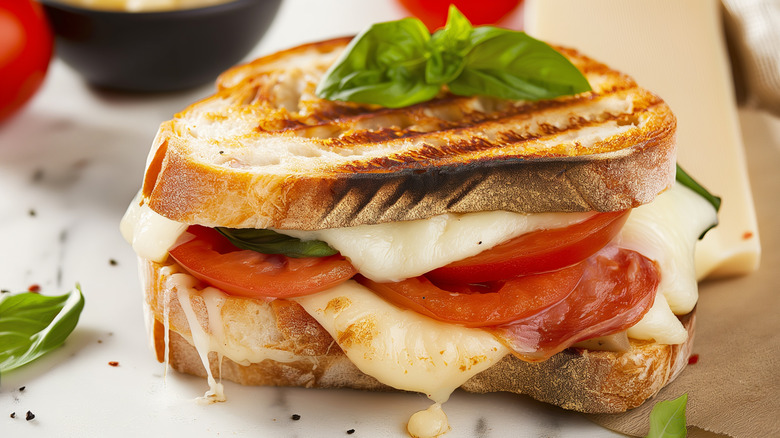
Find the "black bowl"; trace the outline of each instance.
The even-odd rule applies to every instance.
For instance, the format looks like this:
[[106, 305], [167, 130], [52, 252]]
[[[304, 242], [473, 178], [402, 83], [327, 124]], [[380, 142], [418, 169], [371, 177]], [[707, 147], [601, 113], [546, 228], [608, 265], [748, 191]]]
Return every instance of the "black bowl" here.
[[41, 0], [56, 35], [56, 54], [67, 64], [76, 70], [90, 83], [96, 86], [129, 91], [166, 91], [186, 89], [213, 81], [221, 72], [237, 63], [252, 50], [266, 31], [276, 14], [281, 0], [237, 0], [203, 8], [158, 12], [123, 12], [99, 10], [77, 7], [51, 0]]

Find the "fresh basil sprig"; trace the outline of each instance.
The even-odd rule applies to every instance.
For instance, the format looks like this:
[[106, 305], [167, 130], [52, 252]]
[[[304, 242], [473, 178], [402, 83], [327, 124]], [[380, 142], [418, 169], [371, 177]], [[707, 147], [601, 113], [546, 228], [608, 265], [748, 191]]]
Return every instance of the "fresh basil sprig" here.
[[436, 96], [445, 84], [453, 94], [468, 96], [479, 95], [508, 99], [539, 100], [590, 91], [591, 87], [584, 76], [568, 59], [548, 45], [521, 32], [489, 26], [473, 27], [466, 17], [451, 5], [446, 26], [431, 35], [420, 20], [413, 18], [375, 24], [354, 38], [318, 85], [316, 93], [319, 98], [374, 104], [396, 108], [426, 101]]
[[705, 198], [718, 212], [721, 204], [721, 198], [712, 194], [705, 188], [696, 181], [681, 168], [679, 164], [677, 164], [676, 171], [676, 181], [689, 188], [704, 198]]
[[0, 367], [0, 372], [6, 372], [22, 366], [59, 347], [76, 326], [84, 304], [84, 298], [78, 283], [70, 293], [59, 296], [46, 296], [29, 292], [12, 294], [8, 293], [0, 296]]
[[650, 428], [649, 433], [645, 438], [683, 438], [687, 436], [686, 423], [686, 415], [687, 393], [674, 400], [662, 401], [655, 404], [650, 415]]
[[228, 239], [234, 245], [239, 248], [255, 251], [266, 254], [282, 254], [286, 256], [295, 258], [312, 257], [325, 257], [339, 253], [324, 242], [317, 240], [304, 241], [293, 237], [278, 233], [268, 229], [235, 229], [219, 227], [215, 229]]

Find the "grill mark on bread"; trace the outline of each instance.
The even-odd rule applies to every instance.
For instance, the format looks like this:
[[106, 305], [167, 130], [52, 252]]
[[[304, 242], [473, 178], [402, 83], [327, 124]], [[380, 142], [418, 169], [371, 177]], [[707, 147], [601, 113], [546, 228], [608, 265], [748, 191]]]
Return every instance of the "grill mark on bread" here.
[[[498, 132], [493, 140], [477, 136], [469, 137], [446, 143], [439, 147], [435, 147], [427, 143], [422, 143], [419, 147], [387, 157], [378, 157], [357, 162], [345, 163], [339, 171], [347, 173], [372, 173], [380, 169], [391, 172], [403, 169], [421, 169], [434, 164], [438, 161], [447, 159], [455, 155], [505, 148], [510, 145], [519, 145], [555, 135], [560, 135], [589, 127], [598, 126], [608, 122], [616, 122], [618, 126], [633, 125], [637, 123], [639, 114], [647, 112], [647, 109], [642, 109], [629, 116], [622, 114], [614, 115], [610, 114], [596, 120], [590, 120], [580, 117], [572, 118], [570, 124], [564, 128], [560, 128], [548, 123], [540, 124], [538, 132], [533, 133], [510, 130]], [[560, 157], [569, 157], [588, 153], [588, 149], [575, 141], [573, 145], [577, 153], [572, 153], [572, 147], [568, 147], [566, 151], [557, 152], [552, 148], [543, 152], [518, 154], [513, 157], [529, 159], [541, 157], [553, 158]], [[506, 160], [511, 155], [500, 157]], [[411, 133], [405, 137], [412, 137]]]
[[[336, 102], [332, 105], [323, 105], [323, 111], [305, 114], [305, 118], [316, 120], [314, 124], [305, 123], [291, 114], [289, 119], [282, 120], [275, 130], [268, 127], [258, 127], [265, 132], [278, 132], [306, 138], [315, 138], [322, 141], [325, 146], [340, 146], [362, 144], [367, 146], [402, 138], [411, 138], [454, 130], [470, 129], [476, 131], [483, 127], [483, 123], [507, 121], [571, 106], [606, 99], [619, 93], [634, 89], [636, 84], [624, 83], [598, 93], [590, 92], [567, 98], [534, 102], [517, 102], [513, 104], [498, 99], [471, 97], [462, 97], [450, 95], [427, 102], [400, 109], [379, 109], [369, 106], [344, 105]], [[476, 108], [489, 108], [503, 106], [499, 111], [484, 112]], [[321, 135], [325, 131], [330, 135]]]

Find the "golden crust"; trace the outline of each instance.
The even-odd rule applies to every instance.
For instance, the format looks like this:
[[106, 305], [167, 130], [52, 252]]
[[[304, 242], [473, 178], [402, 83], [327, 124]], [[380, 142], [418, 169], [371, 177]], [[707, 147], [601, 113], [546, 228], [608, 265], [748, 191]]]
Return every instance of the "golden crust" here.
[[[677, 376], [687, 363], [692, 343], [695, 319], [692, 313], [681, 319], [689, 332], [688, 342], [681, 345], [661, 345], [646, 341], [631, 340], [631, 350], [623, 353], [570, 348], [541, 363], [525, 362], [511, 355], [466, 382], [461, 388], [467, 391], [480, 393], [504, 391], [528, 395], [538, 400], [573, 410], [589, 413], [608, 413], [621, 412], [639, 406]], [[232, 324], [231, 330], [249, 337], [262, 331], [264, 339], [270, 340], [266, 346], [291, 353], [292, 357], [282, 362], [268, 359], [242, 365], [223, 357], [221, 369], [215, 352], [209, 355], [210, 367], [215, 376], [246, 385], [319, 387], [347, 387], [356, 389], [387, 390], [391, 388], [364, 374], [353, 365], [327, 332], [296, 303], [280, 300], [271, 303], [228, 296], [220, 316]], [[169, 363], [175, 370], [201, 376], [207, 375], [200, 358], [189, 340], [191, 333], [179, 301], [167, 280], [173, 270], [157, 263], [142, 260], [142, 270], [145, 274], [146, 298], [155, 319], [153, 333], [158, 359], [162, 362], [164, 355], [164, 314], [167, 301], [170, 332]], [[203, 330], [209, 330], [208, 314], [202, 297], [196, 294], [189, 298]], [[272, 318], [257, 318], [266, 310]]]
[[426, 218], [440, 213], [506, 210], [518, 212], [620, 210], [647, 203], [671, 184], [674, 178], [676, 120], [667, 105], [655, 95], [638, 87], [630, 78], [572, 50], [561, 49], [587, 76], [595, 91], [548, 101], [530, 102], [443, 94], [429, 102], [398, 109], [316, 99], [313, 93], [318, 79], [349, 39], [339, 39], [290, 49], [229, 70], [220, 77], [217, 94], [193, 105], [160, 127], [148, 164], [143, 192], [145, 201], [156, 212], [176, 221], [213, 226], [296, 229], [317, 229]]

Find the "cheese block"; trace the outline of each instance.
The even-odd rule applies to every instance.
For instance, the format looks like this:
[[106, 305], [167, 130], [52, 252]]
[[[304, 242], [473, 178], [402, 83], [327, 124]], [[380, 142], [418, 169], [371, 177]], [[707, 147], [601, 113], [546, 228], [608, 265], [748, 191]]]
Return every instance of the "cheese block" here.
[[575, 47], [630, 75], [667, 101], [678, 120], [677, 138], [679, 162], [691, 175], [715, 194], [723, 198], [719, 226], [708, 233], [697, 249], [697, 269], [702, 277], [721, 277], [748, 273], [757, 269], [760, 258], [760, 246], [756, 219], [736, 110], [736, 105], [722, 29], [719, 3], [711, 1], [690, 1], [660, 0], [649, 2], [627, 2], [619, 0], [596, 0], [585, 2], [574, 0], [526, 0], [525, 29], [530, 35], [552, 43]]

